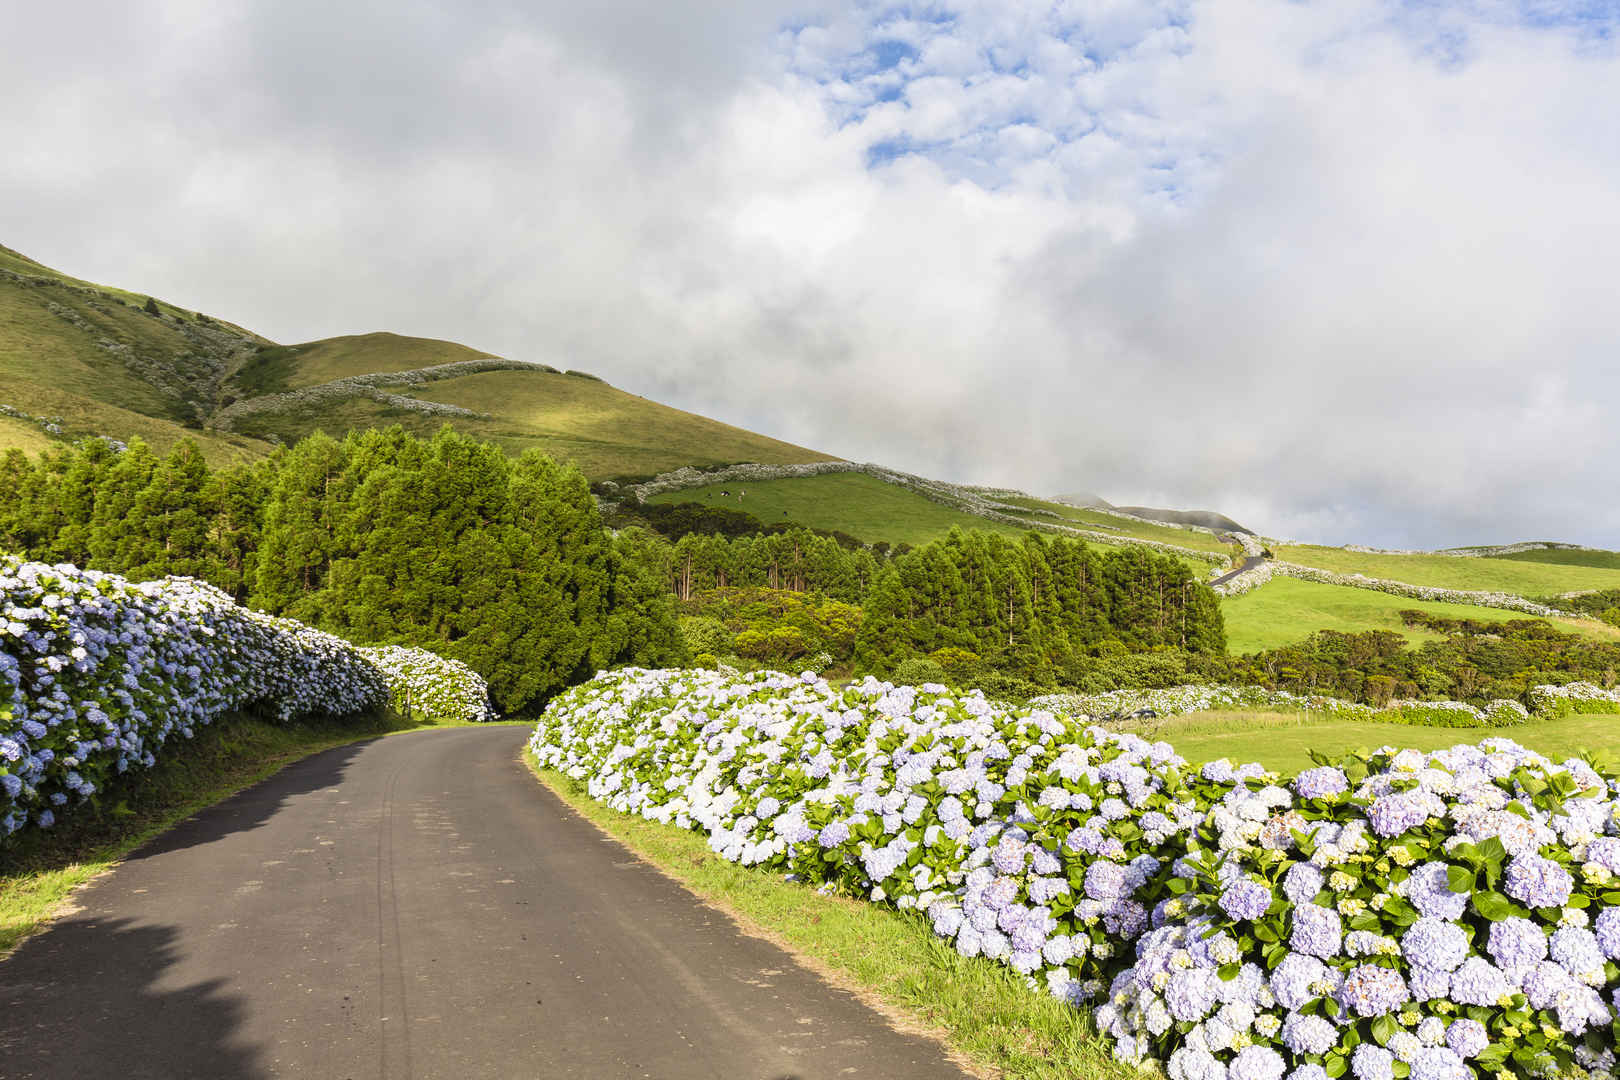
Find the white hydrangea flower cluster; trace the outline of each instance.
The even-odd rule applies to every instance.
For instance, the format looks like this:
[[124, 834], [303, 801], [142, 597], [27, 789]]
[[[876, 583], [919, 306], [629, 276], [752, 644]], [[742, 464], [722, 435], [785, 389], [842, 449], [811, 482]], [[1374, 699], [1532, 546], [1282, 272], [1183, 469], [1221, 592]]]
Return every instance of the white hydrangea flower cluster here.
[[[1172, 688], [1115, 690], [1092, 695], [1052, 694], [1029, 699], [1030, 706], [1077, 716], [1108, 716], [1148, 709], [1162, 717], [1209, 710], [1235, 709], [1296, 711], [1321, 714], [1341, 719], [1446, 727], [1502, 727], [1526, 723], [1532, 714], [1519, 701], [1498, 698], [1481, 708], [1462, 701], [1395, 700], [1381, 707], [1320, 695], [1302, 695], [1255, 686], [1187, 685]], [[1620, 704], [1620, 691], [1605, 691], [1590, 684], [1578, 683], [1567, 686], [1540, 686], [1531, 691], [1538, 715], [1566, 712], [1591, 702], [1590, 710]]]
[[458, 722], [487, 722], [500, 718], [492, 705], [486, 681], [463, 662], [441, 656], [425, 649], [399, 646], [362, 646], [358, 651], [383, 672], [388, 682], [391, 706], [403, 714], [428, 720]]
[[1430, 754], [1390, 749], [1316, 766], [1287, 781], [1255, 765], [1187, 764], [1168, 744], [1110, 732], [1040, 708], [1012, 708], [938, 686], [898, 687], [872, 679], [839, 690], [813, 675], [626, 670], [603, 675], [552, 702], [529, 744], [540, 763], [584, 782], [591, 796], [626, 813], [702, 831], [720, 856], [922, 912], [959, 953], [1002, 961], [1065, 1001], [1096, 1004], [1098, 1021], [1122, 1060], [1158, 1059], [1174, 1080], [1387, 1080], [1607, 1075], [1615, 1068], [1616, 996], [1620, 989], [1620, 779], [1580, 760], [1556, 765], [1501, 738]]
[[179, 578], [136, 584], [115, 575], [0, 556], [0, 838], [30, 823], [48, 828], [65, 805], [96, 793], [108, 777], [152, 764], [170, 736], [188, 737], [224, 713], [245, 709], [262, 710], [282, 721], [310, 714], [346, 715], [381, 707], [387, 700], [384, 675], [347, 642], [304, 625], [238, 607], [224, 593], [205, 583]]

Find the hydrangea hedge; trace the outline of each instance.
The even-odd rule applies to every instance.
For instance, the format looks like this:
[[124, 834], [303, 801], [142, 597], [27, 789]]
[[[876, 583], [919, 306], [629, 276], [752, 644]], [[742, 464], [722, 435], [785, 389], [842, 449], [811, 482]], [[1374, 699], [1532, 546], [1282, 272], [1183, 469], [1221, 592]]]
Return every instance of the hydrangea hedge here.
[[424, 649], [395, 646], [367, 646], [359, 648], [361, 653], [384, 672], [389, 686], [390, 704], [400, 713], [429, 720], [459, 722], [485, 722], [497, 719], [485, 680], [465, 664]]
[[1320, 695], [1302, 695], [1255, 686], [1189, 685], [1158, 689], [1123, 689], [1091, 695], [1055, 694], [1032, 698], [1029, 705], [1075, 716], [1105, 716], [1149, 708], [1161, 716], [1220, 709], [1285, 710], [1319, 713], [1340, 719], [1428, 726], [1470, 728], [1511, 726], [1527, 722], [1531, 716], [1560, 716], [1576, 712], [1611, 712], [1620, 709], [1620, 690], [1607, 690], [1590, 683], [1576, 682], [1565, 685], [1540, 685], [1529, 690], [1530, 710], [1514, 699], [1496, 699], [1481, 707], [1458, 701], [1397, 700], [1381, 707]]
[[540, 763], [584, 782], [590, 795], [618, 810], [704, 832], [720, 856], [919, 911], [965, 956], [983, 955], [1009, 965], [1055, 996], [1090, 1007], [1121, 1060], [1160, 1060], [1173, 1080], [1393, 1080], [1612, 1073], [1620, 974], [1620, 778], [1583, 760], [1555, 764], [1501, 738], [1430, 754], [1392, 750], [1325, 763], [1285, 780], [1256, 765], [1188, 764], [1168, 744], [1088, 726], [1041, 708], [1012, 708], [936, 686], [897, 687], [871, 679], [839, 690], [814, 676], [630, 670], [606, 674], [552, 701], [529, 744]]
[[109, 778], [135, 768], [151, 767], [170, 737], [191, 738], [196, 729], [229, 712], [252, 708], [283, 722], [315, 714], [342, 716], [377, 709], [388, 703], [392, 678], [423, 688], [436, 670], [449, 685], [441, 691], [418, 689], [412, 693], [470, 719], [483, 684], [470, 682], [459, 665], [442, 660], [436, 668], [417, 656], [400, 675], [342, 639], [298, 623], [236, 606], [225, 593], [196, 580], [176, 578], [136, 584], [115, 575], [0, 556], [0, 839], [31, 823], [48, 828], [63, 808], [100, 790]]

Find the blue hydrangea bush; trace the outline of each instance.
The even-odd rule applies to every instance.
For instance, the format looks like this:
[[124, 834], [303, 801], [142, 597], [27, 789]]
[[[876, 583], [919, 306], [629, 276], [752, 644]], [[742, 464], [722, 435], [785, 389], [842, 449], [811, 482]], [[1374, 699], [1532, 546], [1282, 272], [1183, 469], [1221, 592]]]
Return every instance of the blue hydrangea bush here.
[[813, 676], [629, 670], [605, 674], [551, 702], [529, 744], [539, 762], [584, 783], [591, 796], [620, 811], [704, 832], [721, 857], [920, 912], [964, 956], [985, 956], [1023, 972], [1032, 986], [1089, 1009], [1121, 1061], [1158, 1061], [1173, 1080], [1449, 1080], [1613, 1075], [1620, 950], [1620, 777], [1581, 759], [1555, 764], [1500, 737], [1429, 754], [1392, 750], [1332, 761], [1285, 779], [1254, 765], [1188, 764], [1168, 744], [1085, 725], [1043, 708], [1013, 708], [934, 685], [899, 687], [872, 679], [839, 689]]
[[423, 649], [397, 646], [363, 646], [359, 652], [383, 671], [388, 682], [390, 703], [396, 711], [421, 719], [445, 722], [487, 722], [499, 718], [491, 703], [488, 687], [484, 679], [464, 663]]
[[283, 721], [314, 714], [347, 715], [381, 707], [388, 700], [384, 673], [346, 641], [303, 625], [236, 606], [224, 592], [190, 578], [133, 583], [115, 575], [0, 556], [0, 838], [30, 824], [48, 827], [67, 804], [94, 795], [110, 776], [153, 765], [170, 737], [185, 738], [228, 711], [253, 709]]

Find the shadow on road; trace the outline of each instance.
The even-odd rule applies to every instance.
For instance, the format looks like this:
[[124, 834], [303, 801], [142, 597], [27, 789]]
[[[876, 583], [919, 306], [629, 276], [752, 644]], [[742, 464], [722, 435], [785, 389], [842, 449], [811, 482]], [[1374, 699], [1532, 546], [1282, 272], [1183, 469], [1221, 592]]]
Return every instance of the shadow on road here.
[[264, 824], [292, 798], [338, 785], [351, 761], [376, 739], [368, 739], [325, 751], [288, 766], [271, 777], [188, 819], [130, 853], [124, 861], [131, 862], [216, 841], [238, 832], [254, 829]]
[[222, 979], [177, 988], [159, 987], [165, 972], [177, 962], [177, 929], [169, 926], [135, 925], [127, 920], [89, 920], [77, 918], [59, 921], [49, 934], [28, 941], [0, 967], [0, 1072], [9, 1080], [83, 1080], [94, 1077], [243, 1080], [269, 1077], [256, 1047], [238, 1044], [234, 1038], [243, 1023], [244, 1004], [221, 991]]

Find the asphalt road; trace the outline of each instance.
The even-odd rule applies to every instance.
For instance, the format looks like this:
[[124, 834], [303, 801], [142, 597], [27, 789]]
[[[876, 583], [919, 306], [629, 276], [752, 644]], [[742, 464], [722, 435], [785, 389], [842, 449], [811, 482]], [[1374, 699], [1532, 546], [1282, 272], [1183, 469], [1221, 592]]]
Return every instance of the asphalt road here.
[[1250, 570], [1262, 565], [1267, 560], [1263, 557], [1250, 557], [1245, 559], [1240, 567], [1205, 583], [1211, 587], [1225, 583]]
[[930, 1041], [900, 1033], [848, 993], [833, 988], [774, 946], [751, 937], [612, 842], [536, 783], [518, 759], [527, 728], [497, 727], [402, 734], [317, 755], [179, 826], [79, 893], [80, 909], [0, 963], [0, 1077], [31, 1078], [532, 1078], [945, 1078], [966, 1076]]

